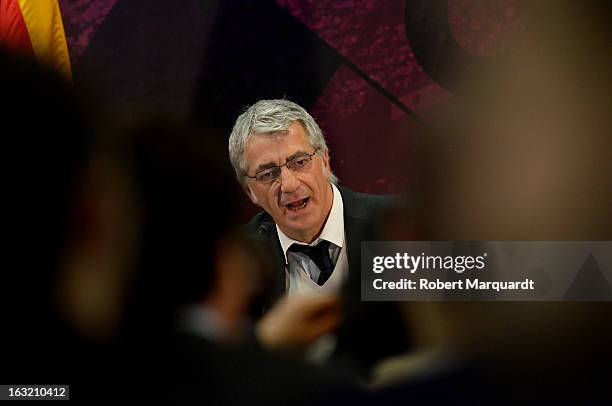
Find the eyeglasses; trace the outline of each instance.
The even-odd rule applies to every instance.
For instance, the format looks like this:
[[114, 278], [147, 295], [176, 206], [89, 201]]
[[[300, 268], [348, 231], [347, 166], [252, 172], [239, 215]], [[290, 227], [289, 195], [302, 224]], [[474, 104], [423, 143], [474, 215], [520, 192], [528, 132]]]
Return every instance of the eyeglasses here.
[[319, 148], [318, 148], [312, 153], [299, 155], [289, 160], [284, 165], [270, 167], [257, 172], [255, 176], [243, 175], [249, 178], [254, 179], [262, 183], [271, 183], [281, 176], [281, 167], [286, 166], [290, 171], [298, 172], [308, 170], [312, 161], [312, 157], [318, 152]]

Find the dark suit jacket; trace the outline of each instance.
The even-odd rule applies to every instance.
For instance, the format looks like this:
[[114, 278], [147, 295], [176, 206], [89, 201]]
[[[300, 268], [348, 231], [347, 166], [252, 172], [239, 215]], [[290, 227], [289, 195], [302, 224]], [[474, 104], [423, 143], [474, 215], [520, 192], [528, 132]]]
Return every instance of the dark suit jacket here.
[[[361, 284], [361, 241], [378, 240], [377, 219], [394, 203], [389, 197], [359, 193], [342, 186], [337, 186], [343, 199], [346, 244], [349, 267], [349, 277], [343, 293], [344, 299], [344, 323], [338, 334], [338, 348], [335, 355], [338, 360], [363, 375], [373, 363], [386, 356], [395, 354], [405, 350], [407, 340], [402, 328], [399, 314], [395, 306], [384, 302], [360, 302]], [[262, 239], [275, 258], [277, 270], [273, 298], [277, 299], [285, 290], [285, 262], [276, 227], [273, 219], [267, 212], [260, 212], [249, 223], [248, 228]]]

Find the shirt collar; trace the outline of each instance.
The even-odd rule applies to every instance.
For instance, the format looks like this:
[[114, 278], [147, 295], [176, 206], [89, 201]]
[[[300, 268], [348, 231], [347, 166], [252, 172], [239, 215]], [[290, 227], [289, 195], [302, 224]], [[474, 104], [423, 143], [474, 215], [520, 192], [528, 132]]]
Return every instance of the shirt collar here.
[[229, 331], [223, 318], [213, 307], [202, 305], [195, 305], [184, 308], [180, 315], [179, 323], [182, 330], [197, 334], [215, 342], [223, 341], [229, 337]]
[[[313, 246], [317, 244], [322, 240], [326, 240], [338, 247], [342, 248], [344, 244], [344, 213], [342, 196], [337, 188], [334, 184], [331, 184], [333, 192], [333, 200], [331, 210], [326, 222], [321, 233], [318, 238], [313, 241], [310, 245]], [[287, 251], [291, 245], [295, 243], [303, 245], [307, 245], [303, 242], [295, 240], [288, 236], [276, 225], [277, 230], [285, 261], [287, 264]]]

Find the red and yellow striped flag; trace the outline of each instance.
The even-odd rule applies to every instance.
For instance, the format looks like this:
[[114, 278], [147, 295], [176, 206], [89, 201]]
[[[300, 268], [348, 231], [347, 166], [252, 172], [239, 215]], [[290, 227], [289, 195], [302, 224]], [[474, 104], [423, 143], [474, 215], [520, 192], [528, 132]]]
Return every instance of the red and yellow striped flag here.
[[69, 54], [58, 0], [0, 0], [0, 45], [11, 50], [32, 55], [42, 62], [50, 65], [68, 78], [72, 78]]

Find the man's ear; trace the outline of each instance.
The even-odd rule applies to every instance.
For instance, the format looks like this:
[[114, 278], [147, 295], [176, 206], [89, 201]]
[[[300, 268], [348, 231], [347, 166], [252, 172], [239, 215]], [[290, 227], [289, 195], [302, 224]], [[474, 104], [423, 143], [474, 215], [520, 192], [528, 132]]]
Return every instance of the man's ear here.
[[254, 204], [259, 206], [258, 200], [256, 196], [251, 189], [247, 184], [243, 184], [243, 188], [245, 192]]
[[329, 156], [328, 152], [325, 152], [322, 157], [323, 169], [323, 173], [328, 179], [331, 175], [331, 169], [329, 161]]

